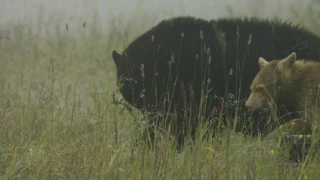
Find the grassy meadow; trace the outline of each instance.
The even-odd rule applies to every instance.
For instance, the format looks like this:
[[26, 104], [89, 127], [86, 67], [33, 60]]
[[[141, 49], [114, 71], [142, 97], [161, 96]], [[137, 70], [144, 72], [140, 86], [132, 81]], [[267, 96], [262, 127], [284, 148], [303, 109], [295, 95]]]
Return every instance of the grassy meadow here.
[[[120, 17], [114, 17], [108, 25], [108, 31], [99, 28], [99, 21], [103, 20], [95, 17], [92, 21], [81, 24], [71, 24], [51, 21], [37, 27], [27, 23], [5, 24], [0, 29], [0, 171], [0, 179], [311, 179], [317, 179], [320, 175], [320, 157], [312, 156], [302, 163], [294, 163], [287, 160], [285, 150], [271, 153], [266, 143], [258, 138], [245, 137], [240, 134], [228, 130], [218, 139], [201, 139], [204, 129], [199, 129], [199, 135], [192, 144], [187, 146], [182, 152], [177, 152], [172, 139], [165, 136], [158, 140], [156, 145], [151, 148], [141, 144], [136, 145], [136, 140], [140, 139], [146, 120], [139, 111], [118, 102], [122, 99], [116, 85], [116, 68], [111, 55], [113, 49], [120, 51], [136, 37], [161, 20], [160, 15], [145, 22], [140, 19], [135, 19], [136, 23], [123, 23]], [[288, 11], [288, 18], [320, 35], [319, 3], [315, 1], [313, 6], [302, 9], [291, 7]], [[242, 14], [233, 14], [230, 8], [228, 13], [233, 16], [245, 16]]]

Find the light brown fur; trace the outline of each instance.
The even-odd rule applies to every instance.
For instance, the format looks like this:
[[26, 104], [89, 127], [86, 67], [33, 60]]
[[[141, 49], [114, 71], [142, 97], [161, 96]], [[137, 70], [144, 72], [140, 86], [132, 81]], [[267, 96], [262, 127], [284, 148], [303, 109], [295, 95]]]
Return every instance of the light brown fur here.
[[[318, 116], [320, 115], [319, 100], [320, 91], [319, 87], [320, 81], [320, 63], [312, 61], [296, 60], [296, 54], [293, 53], [283, 60], [274, 60], [268, 63], [264, 58], [259, 58], [260, 70], [253, 81], [251, 87], [250, 86], [251, 93], [245, 105], [251, 110], [255, 110], [261, 108], [269, 108], [273, 105], [282, 104], [294, 107], [293, 111], [298, 111], [302, 112], [299, 118], [302, 121], [297, 121], [299, 125], [290, 133], [295, 133], [299, 126], [302, 126], [301, 123], [311, 123], [313, 129], [315, 128], [319, 119]], [[282, 126], [289, 126], [292, 128], [294, 123], [291, 122]], [[308, 133], [312, 129], [308, 130], [300, 131], [300, 133]], [[289, 132], [288, 127], [286, 131]]]

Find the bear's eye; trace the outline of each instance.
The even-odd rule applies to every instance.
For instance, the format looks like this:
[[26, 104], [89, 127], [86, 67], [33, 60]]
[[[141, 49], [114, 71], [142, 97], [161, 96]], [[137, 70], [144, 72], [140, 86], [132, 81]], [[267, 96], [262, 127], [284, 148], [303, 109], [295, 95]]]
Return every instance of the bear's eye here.
[[255, 85], [255, 89], [254, 87], [255, 91], [261, 91], [259, 92], [265, 91], [265, 86], [263, 85], [257, 85], [256, 87]]

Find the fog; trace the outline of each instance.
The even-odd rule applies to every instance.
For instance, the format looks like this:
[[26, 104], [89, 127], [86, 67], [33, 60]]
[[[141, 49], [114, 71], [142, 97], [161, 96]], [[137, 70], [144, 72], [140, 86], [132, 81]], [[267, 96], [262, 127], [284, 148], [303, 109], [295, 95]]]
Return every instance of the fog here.
[[[98, 17], [101, 27], [107, 27], [109, 21], [115, 17], [121, 17], [122, 24], [128, 21], [133, 21], [140, 24], [146, 22], [153, 21], [180, 15], [188, 15], [200, 17], [208, 19], [216, 18], [224, 16], [233, 16], [237, 15], [246, 16], [275, 17], [275, 16], [289, 19], [288, 13], [292, 7], [298, 8], [306, 5], [311, 1], [287, 0], [280, 1], [278, 0], [228, 0], [200, 0], [196, 1], [190, 0], [128, 0], [1, 0], [0, 13], [0, 25], [8, 24], [13, 24], [21, 22], [37, 25], [40, 23], [65, 23], [74, 24], [86, 22], [90, 22], [93, 18]], [[232, 12], [229, 11], [231, 8]]]

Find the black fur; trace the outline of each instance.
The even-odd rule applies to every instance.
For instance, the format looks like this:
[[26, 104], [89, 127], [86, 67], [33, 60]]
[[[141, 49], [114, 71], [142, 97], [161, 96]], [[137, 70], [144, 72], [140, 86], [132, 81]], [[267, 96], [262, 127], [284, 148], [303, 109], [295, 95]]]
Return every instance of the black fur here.
[[[139, 109], [164, 114], [168, 112], [177, 114], [176, 129], [180, 134], [180, 143], [185, 134], [185, 128], [189, 128], [193, 134], [200, 120], [196, 116], [200, 109], [203, 114], [205, 118], [210, 118], [216, 127], [220, 110], [228, 111], [234, 114], [236, 105], [240, 105], [240, 109], [245, 106], [242, 100], [247, 98], [250, 92], [249, 87], [252, 81], [259, 70], [258, 58], [263, 57], [267, 59], [281, 59], [296, 51], [297, 59], [320, 59], [320, 38], [308, 31], [299, 27], [276, 20], [240, 19], [221, 19], [208, 21], [191, 17], [179, 17], [163, 21], [133, 41], [121, 55], [114, 50], [112, 55], [117, 67], [118, 82], [121, 86], [121, 93], [126, 101]], [[253, 121], [253, 130], [264, 130], [259, 125], [258, 114]], [[238, 115], [240, 121], [252, 123], [246, 115]], [[143, 79], [141, 69], [145, 70]], [[200, 108], [201, 99], [205, 100]], [[199, 35], [202, 30], [202, 41]], [[249, 43], [249, 35], [251, 38]]]

